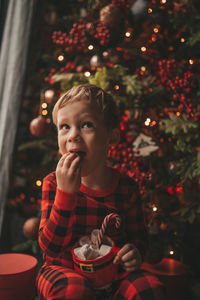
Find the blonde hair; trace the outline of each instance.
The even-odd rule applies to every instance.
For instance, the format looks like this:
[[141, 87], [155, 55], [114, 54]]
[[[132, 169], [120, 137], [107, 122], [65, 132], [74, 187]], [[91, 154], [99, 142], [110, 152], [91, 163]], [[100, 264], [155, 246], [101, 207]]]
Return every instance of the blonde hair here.
[[73, 87], [60, 97], [56, 103], [53, 109], [52, 116], [54, 124], [57, 125], [57, 118], [58, 110], [65, 106], [68, 102], [77, 100], [80, 101], [84, 99], [86, 99], [95, 104], [99, 108], [101, 112], [103, 112], [105, 124], [108, 130], [109, 129], [119, 128], [119, 124], [120, 120], [119, 113], [117, 106], [113, 98], [110, 94], [106, 92], [102, 89], [94, 85], [90, 84], [82, 84]]

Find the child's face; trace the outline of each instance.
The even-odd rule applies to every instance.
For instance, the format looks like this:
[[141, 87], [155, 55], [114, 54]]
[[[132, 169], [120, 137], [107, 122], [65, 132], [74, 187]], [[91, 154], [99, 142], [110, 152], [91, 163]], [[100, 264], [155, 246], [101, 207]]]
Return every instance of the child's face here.
[[103, 114], [95, 105], [84, 99], [79, 100], [81, 101], [74, 101], [67, 103], [67, 105], [58, 110], [57, 118], [58, 138], [58, 144], [60, 152], [62, 155], [66, 153], [75, 151], [81, 154], [82, 159], [81, 176], [86, 176], [95, 172], [101, 171], [101, 169], [104, 169], [107, 156], [107, 152], [109, 147], [114, 142], [111, 142], [113, 136], [112, 131], [108, 131], [104, 125]]

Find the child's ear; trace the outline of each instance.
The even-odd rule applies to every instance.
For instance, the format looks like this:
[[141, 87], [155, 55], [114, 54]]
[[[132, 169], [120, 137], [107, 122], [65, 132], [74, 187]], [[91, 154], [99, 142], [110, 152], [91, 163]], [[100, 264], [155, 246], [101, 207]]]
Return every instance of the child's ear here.
[[115, 128], [111, 130], [109, 142], [109, 146], [113, 146], [118, 144], [120, 140], [120, 130], [117, 128]]

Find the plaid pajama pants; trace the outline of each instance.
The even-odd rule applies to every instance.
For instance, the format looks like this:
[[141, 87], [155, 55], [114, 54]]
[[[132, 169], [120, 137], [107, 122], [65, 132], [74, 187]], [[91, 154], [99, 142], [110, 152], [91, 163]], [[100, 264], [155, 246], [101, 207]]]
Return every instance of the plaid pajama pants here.
[[101, 292], [96, 293], [89, 281], [85, 278], [71, 269], [53, 265], [54, 266], [43, 266], [40, 271], [37, 278], [38, 294], [40, 300], [76, 300], [80, 299], [85, 300], [104, 300], [106, 299], [121, 300], [125, 299], [130, 300], [166, 300], [163, 292], [163, 286], [156, 277], [149, 273], [140, 271], [131, 273], [124, 279], [118, 282], [114, 283], [111, 295], [103, 296]]

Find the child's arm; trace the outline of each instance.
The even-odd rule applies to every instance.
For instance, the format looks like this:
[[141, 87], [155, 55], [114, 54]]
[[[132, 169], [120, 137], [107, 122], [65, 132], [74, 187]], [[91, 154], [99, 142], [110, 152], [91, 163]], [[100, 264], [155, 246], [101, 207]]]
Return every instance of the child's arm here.
[[41, 209], [41, 217], [39, 233], [39, 243], [41, 248], [47, 256], [54, 257], [54, 258], [61, 254], [64, 249], [66, 249], [66, 245], [70, 244], [72, 236], [72, 229], [74, 214], [75, 209], [77, 201], [77, 195], [74, 193], [67, 193], [60, 190], [56, 187], [56, 182], [55, 178], [53, 174], [46, 177], [43, 182], [42, 194]]
[[[54, 183], [46, 178], [43, 182], [43, 186], [41, 208], [42, 211], [39, 234], [39, 243], [42, 250], [50, 257], [55, 257], [61, 254], [64, 248], [66, 252], [66, 246], [69, 245], [72, 239], [72, 229], [74, 217], [74, 213], [77, 201], [77, 196], [75, 192], [79, 190], [80, 182], [80, 176], [81, 158], [74, 153], [66, 153], [61, 158], [58, 163], [56, 171], [56, 183], [54, 180]], [[57, 187], [55, 186], [57, 181]]]

